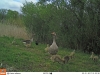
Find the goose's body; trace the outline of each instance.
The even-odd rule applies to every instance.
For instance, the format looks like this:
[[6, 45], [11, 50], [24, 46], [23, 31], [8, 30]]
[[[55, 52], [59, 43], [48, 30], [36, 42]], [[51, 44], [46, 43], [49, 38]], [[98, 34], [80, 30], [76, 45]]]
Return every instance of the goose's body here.
[[30, 47], [32, 42], [33, 42], [33, 40], [35, 33], [34, 33], [30, 36], [32, 37], [28, 40], [23, 40], [23, 44], [27, 47]]
[[15, 44], [15, 37], [12, 42], [12, 44]]
[[93, 51], [90, 57], [92, 59], [94, 55], [94, 53]]
[[72, 59], [73, 58], [75, 54], [75, 50], [72, 50], [74, 51], [70, 53], [69, 57]]
[[47, 44], [47, 47], [45, 49], [46, 52], [48, 52], [49, 46], [49, 44]]
[[52, 45], [50, 46], [48, 50], [51, 55], [56, 55], [58, 51], [58, 45], [57, 47], [56, 43], [52, 43]]
[[53, 41], [52, 45], [48, 48], [48, 52], [52, 55], [56, 55], [58, 51], [58, 47], [55, 40], [56, 34], [55, 32], [52, 33], [53, 37]]
[[26, 47], [30, 47], [32, 42], [33, 42], [33, 38], [30, 40], [24, 40], [23, 42]]
[[99, 57], [94, 55], [94, 53], [93, 51], [90, 57], [92, 60], [96, 61], [100, 58]]
[[28, 44], [32, 42], [31, 40], [24, 40], [23, 43]]
[[64, 63], [68, 63], [68, 62], [70, 59], [70, 57], [66, 55], [66, 56], [63, 57]]
[[60, 55], [52, 55], [51, 58], [50, 58], [52, 62], [64, 63], [64, 61], [61, 57]]

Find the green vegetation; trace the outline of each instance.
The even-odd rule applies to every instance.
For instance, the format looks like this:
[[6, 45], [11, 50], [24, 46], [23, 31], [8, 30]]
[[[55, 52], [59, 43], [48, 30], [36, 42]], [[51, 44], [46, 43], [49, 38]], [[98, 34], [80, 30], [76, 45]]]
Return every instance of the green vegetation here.
[[69, 48], [74, 49], [79, 49], [84, 51], [85, 52], [89, 52], [89, 54], [92, 50], [94, 53], [99, 55], [100, 53], [100, 7], [100, 0], [39, 0], [37, 3], [29, 2], [26, 1], [21, 8], [21, 12], [23, 13], [19, 13], [16, 11], [4, 9], [0, 9], [0, 23], [8, 24], [11, 25], [15, 25], [21, 27], [25, 27], [28, 33], [32, 34], [34, 33], [36, 34], [35, 39], [40, 42], [43, 43], [51, 43], [51, 39], [52, 40], [49, 34], [54, 31], [57, 33], [58, 39], [57, 41], [60, 46]]
[[31, 2], [27, 2], [23, 4], [22, 10], [23, 20], [27, 29], [30, 33], [35, 33], [36, 35], [37, 40], [44, 43], [50, 43], [51, 41], [51, 36], [50, 38], [49, 34], [54, 31], [57, 33], [58, 39], [58, 43], [60, 46], [69, 48], [74, 49], [79, 49], [84, 51], [85, 52], [89, 52], [93, 51], [97, 54], [99, 55], [100, 53], [100, 13], [99, 15], [100, 10], [99, 5], [100, 1], [98, 0], [39, 0], [39, 2], [35, 4]]
[[[27, 2], [23, 3], [23, 7], [21, 7], [21, 12], [23, 13], [19, 13], [16, 11], [4, 9], [0, 9], [0, 63], [1, 61], [4, 65], [6, 64], [16, 69], [16, 71], [28, 71], [38, 72], [43, 71], [47, 72], [48, 71], [52, 71], [77, 72], [84, 71], [88, 72], [95, 71], [99, 72], [100, 70], [100, 58], [98, 62], [95, 62], [90, 59], [89, 58], [91, 54], [84, 53], [86, 52], [90, 53], [93, 51], [95, 54], [100, 55], [100, 0], [38, 0], [40, 1], [35, 4], [32, 2]], [[59, 48], [58, 54], [62, 56], [69, 55], [73, 50], [74, 49], [76, 50], [75, 54], [75, 58], [71, 59], [68, 64], [64, 64], [54, 63], [50, 60], [50, 55], [44, 51], [46, 44], [51, 44], [52, 42], [51, 32], [56, 32], [57, 36], [56, 38], [57, 44]], [[33, 33], [34, 34], [35, 34], [34, 40], [36, 40], [32, 43], [32, 47], [28, 48], [25, 47], [22, 42], [23, 39], [29, 39]], [[35, 41], [39, 42], [39, 46], [35, 45]], [[15, 37], [15, 42], [13, 45], [12, 42], [14, 39]], [[19, 38], [24, 38], [22, 39], [17, 39]]]
[[[99, 72], [100, 70], [99, 65], [100, 67], [100, 61], [96, 62], [95, 62], [90, 59], [89, 60], [90, 54], [86, 54], [76, 50], [75, 57], [68, 62], [67, 64], [63, 64], [63, 65], [56, 62], [54, 64], [50, 59], [50, 55], [47, 53], [45, 51], [46, 44], [43, 44], [35, 45], [35, 43], [33, 42], [31, 47], [30, 48], [26, 48], [22, 43], [22, 39], [16, 39], [15, 42], [16, 40], [15, 44], [11, 44], [11, 42], [12, 42], [14, 38], [13, 37], [9, 37], [3, 36], [4, 37], [0, 37], [0, 62], [3, 62], [1, 63], [6, 64], [12, 67], [12, 66], [17, 70], [15, 71], [24, 72], [49, 72], [47, 71], [52, 72], [50, 71], [55, 72], [59, 72], [57, 71], [62, 72]], [[73, 50], [65, 48], [61, 48], [60, 46], [58, 54], [62, 56], [62, 57], [66, 55], [69, 55]]]
[[11, 10], [9, 9], [10, 10], [4, 9], [0, 9], [0, 23], [6, 24], [9, 25], [7, 24], [14, 25], [22, 27], [23, 25], [22, 17], [21, 14], [20, 14], [16, 11]]

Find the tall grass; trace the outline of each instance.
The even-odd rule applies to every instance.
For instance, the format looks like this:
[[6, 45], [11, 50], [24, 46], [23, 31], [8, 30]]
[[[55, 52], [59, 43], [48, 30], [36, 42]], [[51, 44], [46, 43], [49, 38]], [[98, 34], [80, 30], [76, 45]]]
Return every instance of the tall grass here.
[[12, 37], [11, 36], [18, 38], [28, 39], [29, 37], [27, 34], [27, 30], [26, 32], [25, 27], [19, 27], [15, 25], [11, 25], [1, 24], [0, 22], [0, 36], [5, 36], [3, 35], [8, 36]]

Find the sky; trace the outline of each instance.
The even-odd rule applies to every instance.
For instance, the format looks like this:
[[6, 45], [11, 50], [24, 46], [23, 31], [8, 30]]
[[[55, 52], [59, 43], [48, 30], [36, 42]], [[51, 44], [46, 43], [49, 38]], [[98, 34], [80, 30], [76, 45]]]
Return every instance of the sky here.
[[9, 9], [20, 12], [21, 11], [20, 7], [22, 7], [24, 2], [27, 1], [27, 2], [31, 2], [32, 1], [34, 3], [36, 3], [38, 0], [0, 0], [0, 9]]

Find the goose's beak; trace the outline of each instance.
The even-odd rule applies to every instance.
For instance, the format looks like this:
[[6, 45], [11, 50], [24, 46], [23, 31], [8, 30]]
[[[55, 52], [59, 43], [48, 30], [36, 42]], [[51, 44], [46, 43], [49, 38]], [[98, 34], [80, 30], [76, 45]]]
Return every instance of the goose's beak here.
[[54, 32], [50, 33], [53, 34], [54, 34]]
[[54, 32], [50, 33], [53, 35], [56, 35], [56, 33]]

